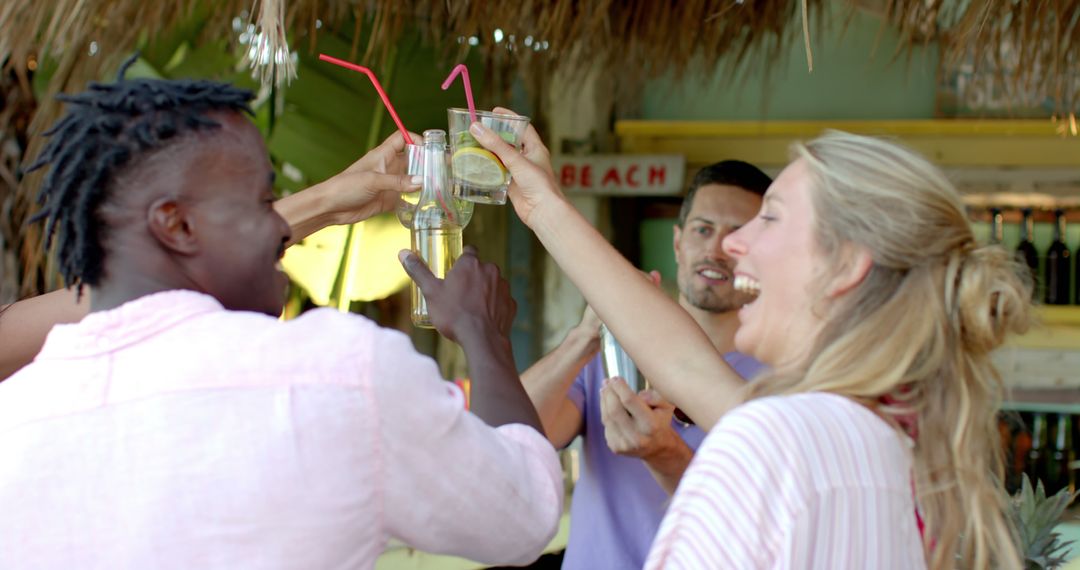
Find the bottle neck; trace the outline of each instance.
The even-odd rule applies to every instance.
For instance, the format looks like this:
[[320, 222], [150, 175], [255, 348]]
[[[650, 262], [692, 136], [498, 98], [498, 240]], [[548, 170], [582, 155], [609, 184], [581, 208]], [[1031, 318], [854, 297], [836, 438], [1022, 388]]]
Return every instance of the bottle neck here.
[[1064, 450], [1070, 448], [1072, 440], [1071, 433], [1071, 421], [1066, 414], [1061, 414], [1057, 423], [1056, 436], [1056, 449]]
[[446, 159], [446, 148], [445, 139], [441, 131], [426, 131], [423, 149], [423, 180], [421, 192], [417, 205], [415, 218], [413, 223], [414, 229], [435, 229], [453, 225], [460, 225], [460, 215], [456, 210], [454, 201], [451, 196], [450, 181]]
[[1055, 215], [1055, 222], [1054, 237], [1055, 241], [1063, 241], [1066, 234], [1066, 219], [1063, 212], [1057, 212]]
[[1032, 434], [1032, 438], [1033, 446], [1038, 447], [1042, 447], [1046, 442], [1046, 417], [1042, 414], [1036, 414], [1033, 419]]
[[1003, 216], [1001, 210], [997, 209], [993, 209], [991, 212], [991, 243], [998, 244], [1003, 243]]
[[1023, 214], [1023, 222], [1021, 227], [1022, 231], [1022, 241], [1033, 241], [1033, 217], [1032, 212], [1026, 210]]

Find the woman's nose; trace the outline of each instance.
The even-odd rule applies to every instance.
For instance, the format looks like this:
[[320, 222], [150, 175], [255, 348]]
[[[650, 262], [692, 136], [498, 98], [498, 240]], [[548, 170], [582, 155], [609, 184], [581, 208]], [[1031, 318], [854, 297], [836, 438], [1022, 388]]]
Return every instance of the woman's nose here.
[[725, 255], [733, 258], [737, 258], [746, 254], [746, 242], [745, 238], [746, 230], [745, 226], [725, 236], [721, 245]]

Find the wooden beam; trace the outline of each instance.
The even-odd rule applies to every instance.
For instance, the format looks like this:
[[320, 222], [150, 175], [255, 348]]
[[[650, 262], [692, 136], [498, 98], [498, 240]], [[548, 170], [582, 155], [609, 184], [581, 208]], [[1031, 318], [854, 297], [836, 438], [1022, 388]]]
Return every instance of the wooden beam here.
[[712, 137], [751, 136], [815, 136], [825, 129], [836, 129], [860, 134], [960, 136], [980, 135], [991, 136], [1028, 135], [1058, 136], [1056, 124], [1050, 120], [973, 120], [969, 119], [941, 120], [880, 120], [794, 121], [670, 121], [624, 120], [617, 121], [615, 131], [618, 136], [649, 136], [668, 137], [707, 136]]
[[789, 148], [792, 142], [812, 138], [831, 128], [855, 133], [895, 137], [944, 167], [1032, 168], [1063, 167], [1080, 168], [1080, 137], [1059, 134], [1059, 126], [1048, 120], [926, 120], [894, 121], [803, 121], [747, 122], [621, 121], [615, 125], [622, 153], [670, 153], [686, 155], [689, 170], [723, 159], [741, 159], [763, 167], [779, 167], [789, 162]]

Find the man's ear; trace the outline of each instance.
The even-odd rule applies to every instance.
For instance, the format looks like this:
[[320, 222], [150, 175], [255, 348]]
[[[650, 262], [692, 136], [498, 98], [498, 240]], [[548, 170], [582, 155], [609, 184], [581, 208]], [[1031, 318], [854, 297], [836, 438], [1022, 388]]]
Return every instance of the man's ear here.
[[673, 227], [673, 243], [672, 241], [673, 250], [676, 256], [676, 260], [678, 258], [679, 248], [679, 242], [681, 237], [682, 229], [679, 224], [674, 224]]
[[150, 206], [147, 213], [147, 223], [151, 234], [167, 249], [173, 252], [184, 255], [194, 255], [201, 251], [195, 233], [194, 220], [189, 215], [187, 209], [174, 198], [158, 198]]
[[834, 274], [825, 293], [828, 298], [840, 297], [858, 286], [866, 278], [873, 264], [873, 258], [871, 252], [865, 247], [848, 243], [842, 249], [842, 261], [837, 263]]

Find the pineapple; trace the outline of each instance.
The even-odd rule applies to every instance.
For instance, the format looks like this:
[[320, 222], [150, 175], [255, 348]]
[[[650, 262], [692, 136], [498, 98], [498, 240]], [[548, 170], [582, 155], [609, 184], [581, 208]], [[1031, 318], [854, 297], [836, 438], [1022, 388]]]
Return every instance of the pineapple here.
[[1025, 560], [1025, 570], [1050, 570], [1060, 568], [1064, 563], [1068, 548], [1074, 541], [1062, 542], [1058, 533], [1054, 530], [1068, 506], [1078, 494], [1067, 489], [1063, 489], [1051, 497], [1047, 497], [1041, 480], [1034, 489], [1026, 473], [1022, 481], [1022, 488], [1011, 498], [1009, 513], [1017, 533], [1018, 549]]

